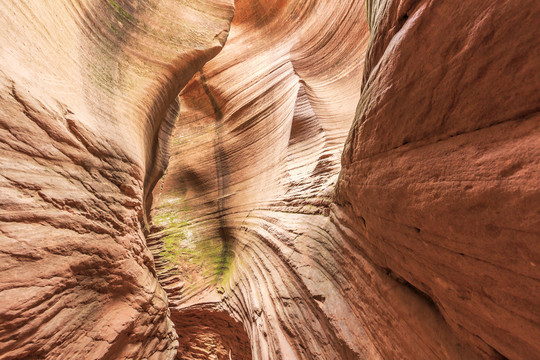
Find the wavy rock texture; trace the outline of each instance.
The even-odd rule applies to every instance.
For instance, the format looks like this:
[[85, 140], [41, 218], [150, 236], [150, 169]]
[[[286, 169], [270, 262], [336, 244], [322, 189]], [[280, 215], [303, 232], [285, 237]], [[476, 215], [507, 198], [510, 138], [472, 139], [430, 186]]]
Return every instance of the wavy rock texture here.
[[178, 345], [172, 323], [169, 318], [166, 294], [157, 281], [152, 258], [143, 237], [144, 206], [149, 203], [148, 195], [166, 163], [165, 144], [177, 109], [175, 99], [180, 90], [200, 67], [220, 50], [226, 38], [233, 13], [232, 1], [80, 1], [9, 1], [0, 7], [2, 41], [0, 47], [0, 132], [0, 247], [0, 359], [173, 359]]
[[[341, 150], [358, 101], [362, 70], [361, 66], [368, 35], [364, 7], [361, 1], [340, 5], [310, 1], [274, 1], [267, 2], [237, 1], [234, 21], [225, 49], [195, 76], [180, 96], [180, 113], [173, 133], [170, 165], [163, 180], [156, 189], [154, 220], [160, 231], [154, 235], [163, 240], [154, 249], [161, 278], [167, 285], [173, 315], [200, 303], [224, 306], [235, 319], [243, 323], [250, 341], [253, 358], [352, 358], [366, 351], [363, 331], [355, 321], [340, 321], [352, 315], [339, 283], [333, 278], [334, 254], [325, 261], [320, 256], [333, 250], [324, 248], [324, 242], [333, 240], [325, 231], [329, 187], [334, 183], [339, 169]], [[233, 359], [248, 358], [233, 346], [231, 353]], [[205, 316], [218, 316], [209, 311]], [[343, 41], [348, 36], [355, 41]]]
[[[223, 308], [244, 324], [255, 359], [360, 359], [419, 359], [530, 358], [537, 354], [538, 317], [532, 309], [538, 304], [538, 217], [538, 189], [538, 123], [534, 108], [538, 103], [537, 33], [525, 30], [534, 28], [534, 5], [438, 2], [382, 1], [335, 3], [293, 0], [265, 2], [238, 1], [229, 39], [223, 51], [201, 69], [179, 97], [181, 108], [173, 134], [171, 165], [156, 191], [154, 249], [161, 281], [166, 282], [173, 313], [204, 320], [219, 318]], [[343, 158], [344, 168], [339, 179], [341, 149], [359, 98], [359, 105]], [[220, 312], [192, 312], [197, 303], [218, 306]], [[234, 358], [247, 358], [247, 354], [230, 347]], [[207, 346], [204, 355], [188, 357], [205, 359], [213, 350]], [[523, 21], [522, 33], [509, 30]], [[369, 37], [364, 73], [360, 73]]]
[[537, 1], [307, 0], [236, 0], [232, 25], [233, 0], [199, 0], [68, 0], [61, 2], [12, 1], [1, 7], [0, 84], [0, 235], [0, 359], [513, 359], [540, 358], [539, 274], [540, 156], [539, 106], [540, 6]]

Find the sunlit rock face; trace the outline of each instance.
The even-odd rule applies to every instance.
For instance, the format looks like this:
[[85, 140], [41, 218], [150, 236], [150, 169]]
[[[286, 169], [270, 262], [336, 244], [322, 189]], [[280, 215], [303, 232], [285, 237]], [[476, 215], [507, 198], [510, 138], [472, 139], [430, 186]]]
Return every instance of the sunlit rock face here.
[[[237, 239], [250, 211], [280, 204], [286, 208], [292, 200], [302, 207], [308, 199], [329, 190], [339, 170], [341, 150], [350, 126], [360, 93], [362, 65], [368, 35], [364, 8], [361, 2], [339, 7], [317, 4], [311, 1], [269, 2], [265, 5], [237, 0], [235, 16], [226, 46], [219, 56], [205, 65], [182, 92], [179, 101], [180, 110], [171, 141], [171, 159], [166, 174], [156, 188], [154, 223], [167, 228], [162, 256], [173, 267], [175, 260], [191, 269], [189, 282], [195, 286], [182, 292], [181, 301], [185, 302], [190, 296], [228, 276], [238, 249]], [[350, 34], [354, 41], [343, 41], [344, 34]], [[319, 18], [324, 13], [331, 14], [325, 22]], [[172, 243], [186, 244], [180, 250]]]
[[[219, 55], [203, 67], [182, 92], [179, 99], [180, 111], [171, 140], [171, 157], [167, 173], [156, 187], [153, 218], [157, 233], [151, 236], [162, 239], [153, 247], [161, 278], [167, 283], [172, 313], [189, 316], [197, 303], [215, 303], [224, 308], [238, 321], [243, 323], [250, 342], [253, 358], [354, 358], [359, 355], [375, 353], [344, 296], [345, 279], [334, 279], [337, 263], [334, 252], [338, 250], [329, 232], [328, 206], [340, 164], [341, 150], [351, 124], [360, 93], [363, 58], [367, 44], [368, 32], [363, 1], [342, 3], [310, 1], [282, 1], [256, 2], [236, 1], [236, 10], [227, 44]], [[232, 347], [232, 358], [246, 358]], [[183, 331], [179, 325], [178, 330], [181, 343]]]
[[264, 0], [108, 0], [10, 1], [0, 6], [0, 149], [0, 359], [165, 359], [169, 360], [332, 359], [540, 359], [540, 270], [540, 137], [538, 112], [540, 101], [540, 3], [534, 1]]
[[145, 201], [167, 160], [164, 150], [175, 112], [175, 98], [180, 90], [203, 64], [218, 53], [226, 39], [233, 14], [233, 1], [152, 1], [102, 0], [67, 1], [6, 1], [0, 7], [0, 133], [0, 359], [172, 359], [176, 355], [177, 337], [169, 317], [166, 294], [158, 283], [151, 254], [147, 248], [143, 234]]

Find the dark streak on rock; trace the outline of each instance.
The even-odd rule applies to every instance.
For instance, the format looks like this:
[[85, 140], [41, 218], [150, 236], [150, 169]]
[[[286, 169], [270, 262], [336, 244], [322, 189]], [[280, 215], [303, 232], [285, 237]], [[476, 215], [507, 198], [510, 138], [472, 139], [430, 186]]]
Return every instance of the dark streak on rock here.
[[216, 167], [216, 174], [218, 187], [217, 208], [217, 216], [219, 224], [218, 229], [219, 235], [222, 240], [223, 245], [220, 257], [220, 262], [218, 271], [220, 276], [227, 270], [228, 264], [227, 260], [230, 256], [232, 252], [232, 237], [228, 228], [225, 216], [226, 207], [225, 202], [226, 193], [228, 188], [230, 171], [226, 159], [226, 152], [223, 145], [222, 130], [223, 118], [223, 114], [215, 98], [212, 94], [207, 83], [206, 77], [201, 69], [200, 74], [201, 84], [211, 103], [215, 116], [215, 127], [214, 154], [214, 159]]

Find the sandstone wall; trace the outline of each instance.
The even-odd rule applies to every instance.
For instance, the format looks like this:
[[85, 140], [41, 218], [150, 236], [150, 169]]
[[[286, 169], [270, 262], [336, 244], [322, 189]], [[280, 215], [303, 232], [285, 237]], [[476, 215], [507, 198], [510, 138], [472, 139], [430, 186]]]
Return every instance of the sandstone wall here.
[[[205, 65], [180, 94], [181, 111], [173, 133], [171, 165], [159, 188], [155, 213], [159, 229], [155, 236], [166, 240], [154, 248], [162, 278], [168, 280], [173, 312], [205, 320], [219, 315], [224, 308], [244, 324], [255, 359], [356, 359], [360, 358], [411, 359], [535, 358], [539, 315], [534, 311], [538, 302], [538, 163], [538, 41], [534, 3], [379, 1], [357, 2], [271, 1], [266, 3], [237, 1], [231, 35], [222, 53]], [[194, 314], [193, 308], [210, 302], [221, 310]], [[340, 167], [341, 148], [347, 133], [347, 140]]]
[[7, 1], [0, 6], [0, 133], [0, 359], [119, 359], [136, 358], [171, 359], [176, 355], [177, 337], [169, 318], [166, 294], [157, 281], [152, 258], [143, 237], [145, 199], [166, 163], [166, 144], [175, 110], [175, 96], [198, 69], [219, 51], [226, 39], [233, 12], [232, 1], [80, 1]]
[[540, 172], [540, 66], [540, 6], [537, 1], [297, 0], [198, 0], [122, 0], [10, 1], [0, 7], [0, 234], [0, 359], [505, 359], [534, 359], [540, 357], [540, 271]]
[[368, 10], [371, 33], [361, 97], [352, 129], [345, 146], [336, 197], [340, 210], [340, 222], [352, 230], [354, 241], [372, 262], [413, 287], [431, 300], [455, 333], [472, 345], [484, 357], [492, 357], [499, 353], [510, 359], [533, 359], [539, 356], [540, 320], [539, 306], [540, 215], [540, 115], [539, 28], [540, 3], [533, 1], [470, 1], [466, 2], [388, 1], [370, 1]]

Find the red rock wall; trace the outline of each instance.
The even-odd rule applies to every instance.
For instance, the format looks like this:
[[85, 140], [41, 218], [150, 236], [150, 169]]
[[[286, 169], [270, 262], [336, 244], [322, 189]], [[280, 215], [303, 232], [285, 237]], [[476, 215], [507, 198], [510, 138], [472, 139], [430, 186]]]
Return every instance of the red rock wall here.
[[372, 1], [369, 8], [371, 35], [360, 102], [343, 156], [343, 168], [337, 184], [337, 202], [340, 206], [341, 221], [354, 231], [355, 243], [378, 267], [385, 268], [430, 298], [455, 333], [470, 344], [485, 358], [498, 353], [510, 359], [533, 359], [540, 355], [540, 323], [539, 304], [540, 216], [540, 135], [540, 75], [538, 57], [540, 53], [540, 4], [535, 1], [470, 1], [464, 2]]
[[168, 314], [167, 297], [157, 280], [152, 259], [143, 235], [145, 198], [166, 162], [165, 147], [175, 109], [171, 105], [179, 91], [198, 69], [219, 51], [226, 38], [233, 11], [232, 2], [190, 2], [189, 7], [172, 1], [9, 1], [0, 5], [0, 133], [0, 359], [171, 359], [176, 355], [177, 337]]
[[[308, 1], [238, 2], [229, 40], [223, 51], [197, 74], [180, 96], [181, 109], [173, 135], [171, 164], [160, 186], [155, 213], [164, 229], [159, 235], [187, 250], [175, 253], [160, 247], [157, 251], [175, 313], [198, 303], [224, 304], [245, 325], [255, 359], [356, 359], [360, 358], [411, 359], [535, 358], [538, 326], [537, 303], [538, 219], [538, 171], [538, 66], [534, 66], [538, 48], [535, 4], [373, 1], [333, 4]], [[359, 102], [340, 166], [338, 159], [359, 97]], [[180, 281], [191, 277], [191, 287]], [[510, 30], [522, 22], [520, 31]]]
[[236, 0], [233, 24], [232, 1], [71, 0], [60, 3], [11, 1], [0, 7], [0, 132], [0, 359], [505, 359], [534, 359], [540, 357], [539, 278], [539, 104], [540, 6], [534, 1], [396, 1]]
[[[508, 33], [503, 26], [495, 32], [489, 16], [527, 18], [526, 11], [509, 6], [438, 4], [387, 2], [367, 2], [369, 25], [364, 23], [364, 2], [329, 4], [307, 1], [239, 2], [226, 48], [197, 74], [180, 96], [180, 112], [173, 135], [171, 164], [158, 190], [155, 215], [167, 246], [156, 246], [162, 279], [168, 279], [173, 313], [198, 303], [225, 304], [233, 315], [242, 321], [252, 344], [253, 359], [380, 358], [466, 359], [532, 355], [536, 350], [511, 353], [502, 345], [503, 339], [488, 340], [497, 323], [506, 321], [508, 333], [518, 324], [502, 318], [477, 323], [474, 327], [455, 320], [460, 311], [470, 324], [477, 321], [468, 314], [511, 301], [506, 287], [496, 291], [498, 298], [494, 300], [483, 284], [504, 285], [491, 270], [493, 262], [478, 266], [480, 249], [492, 244], [477, 235], [481, 214], [476, 207], [470, 182], [493, 171], [493, 155], [486, 155], [482, 172], [466, 165], [465, 156], [477, 157], [479, 149], [491, 146], [509, 160], [522, 151], [526, 182], [511, 190], [522, 196], [524, 202], [493, 206], [486, 202], [481, 206], [492, 213], [519, 210], [507, 222], [507, 228], [520, 216], [530, 227], [521, 235], [514, 235], [527, 257], [535, 256], [535, 250], [523, 244], [535, 244], [532, 183], [539, 177], [533, 174], [538, 133], [529, 131], [528, 140], [507, 149], [488, 135], [481, 143], [465, 134], [487, 125], [481, 110], [496, 111], [473, 97], [485, 85], [486, 101], [503, 96], [488, 75], [513, 59], [534, 58], [535, 34]], [[527, 302], [536, 280], [515, 274], [513, 296], [524, 289], [530, 290], [513, 299], [530, 316], [537, 299]], [[531, 64], [523, 66], [523, 81], [508, 71], [506, 82], [517, 82], [530, 94], [537, 81]], [[344, 167], [334, 192], [342, 145], [359, 96], [359, 106], [342, 162]], [[521, 116], [529, 116], [510, 93], [498, 106]], [[505, 200], [499, 182], [494, 182], [489, 201]], [[516, 44], [503, 60], [495, 44]], [[468, 170], [470, 181], [451, 174], [454, 165]], [[537, 330], [533, 316], [515, 334]], [[475, 67], [483, 69], [482, 83], [475, 83]], [[522, 103], [533, 107], [537, 101], [529, 96]], [[480, 64], [465, 61], [475, 55], [482, 58]], [[534, 118], [521, 134], [536, 127]], [[507, 160], [502, 167], [520, 170]], [[361, 71], [364, 55], [366, 60], [361, 86]], [[447, 145], [455, 141], [460, 153]], [[499, 258], [509, 250], [502, 245]], [[454, 299], [442, 303], [443, 294]], [[408, 30], [415, 23], [419, 30]]]

